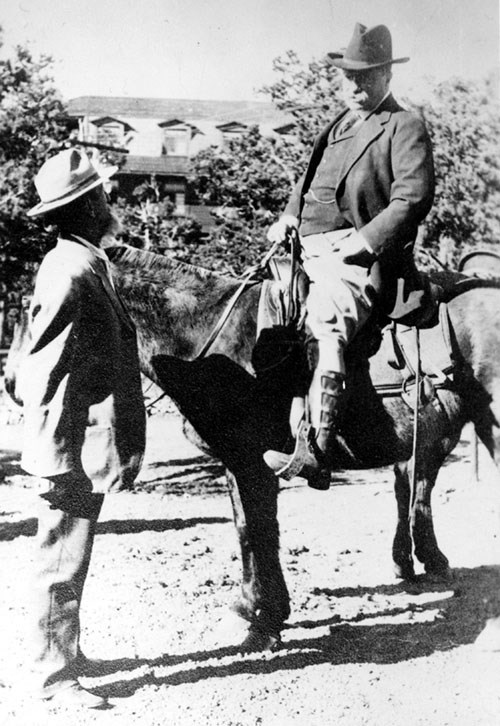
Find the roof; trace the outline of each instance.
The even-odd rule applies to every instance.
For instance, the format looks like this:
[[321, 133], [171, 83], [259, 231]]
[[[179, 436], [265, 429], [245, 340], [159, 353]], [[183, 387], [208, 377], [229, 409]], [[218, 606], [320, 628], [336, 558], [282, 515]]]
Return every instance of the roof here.
[[118, 170], [117, 175], [124, 174], [144, 174], [149, 175], [154, 174], [158, 175], [179, 176], [185, 177], [188, 171], [188, 158], [185, 156], [147, 156], [129, 155], [125, 157], [123, 166]]
[[115, 117], [109, 116], [104, 116], [96, 119], [93, 119], [91, 123], [99, 127], [111, 123], [118, 123], [124, 127], [125, 131], [129, 131], [134, 130], [132, 126], [126, 122], [122, 120]]
[[237, 131], [241, 131], [247, 129], [247, 124], [235, 122], [230, 122], [217, 125], [216, 128], [224, 132]]
[[203, 133], [197, 126], [191, 123], [179, 120], [180, 119], [174, 119], [160, 122], [156, 125], [163, 129], [176, 128], [189, 128], [193, 135], [200, 133]]
[[175, 99], [143, 97], [83, 96], [68, 100], [68, 112], [70, 116], [93, 116], [97, 117], [108, 116], [120, 118], [151, 118], [167, 121], [171, 119], [196, 121], [206, 119], [218, 124], [233, 122], [249, 124], [258, 124], [264, 122], [274, 123], [280, 126], [290, 121], [290, 117], [277, 110], [274, 105], [268, 102], [254, 101], [207, 100], [189, 99]]

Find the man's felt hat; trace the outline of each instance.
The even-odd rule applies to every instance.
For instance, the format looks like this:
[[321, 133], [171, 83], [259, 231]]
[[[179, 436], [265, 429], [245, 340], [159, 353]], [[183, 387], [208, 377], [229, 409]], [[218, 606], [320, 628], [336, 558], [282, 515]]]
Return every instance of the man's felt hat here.
[[408, 62], [408, 57], [392, 59], [392, 41], [389, 29], [384, 24], [368, 28], [360, 23], [356, 23], [351, 41], [344, 52], [333, 52], [327, 54], [327, 61], [341, 69], [354, 71], [380, 67], [390, 64]]
[[42, 165], [35, 178], [34, 182], [41, 201], [26, 213], [31, 217], [41, 215], [69, 203], [108, 180], [117, 170], [117, 166], [104, 168], [99, 171], [92, 165], [86, 153], [74, 148], [65, 150], [50, 158]]

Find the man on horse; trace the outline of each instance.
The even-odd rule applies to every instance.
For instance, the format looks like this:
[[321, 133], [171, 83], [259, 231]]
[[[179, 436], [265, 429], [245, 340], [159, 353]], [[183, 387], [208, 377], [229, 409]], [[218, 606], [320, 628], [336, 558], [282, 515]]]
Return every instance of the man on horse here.
[[104, 699], [82, 688], [77, 680], [86, 662], [79, 646], [81, 598], [90, 560], [96, 524], [105, 490], [131, 484], [140, 469], [145, 445], [145, 413], [142, 395], [135, 328], [116, 293], [107, 258], [99, 245], [114, 223], [103, 189], [104, 178], [95, 170], [85, 153], [70, 148], [45, 161], [34, 181], [41, 200], [28, 214], [43, 217], [44, 223], [57, 225], [60, 235], [56, 246], [46, 255], [40, 267], [29, 312], [29, 348], [19, 367], [15, 392], [24, 405], [24, 441], [21, 464], [27, 472], [44, 480], [38, 508], [38, 531], [35, 544], [35, 577], [32, 590], [33, 634], [30, 655], [33, 659], [33, 686], [37, 695], [72, 707], [97, 708], [105, 705]]
[[266, 451], [265, 461], [280, 477], [303, 476], [315, 488], [328, 488], [330, 463], [328, 453], [335, 434], [339, 407], [346, 376], [344, 353], [346, 347], [369, 318], [376, 303], [387, 310], [394, 305], [397, 289], [404, 300], [417, 275], [412, 254], [419, 225], [431, 208], [434, 194], [434, 170], [431, 143], [422, 120], [399, 105], [389, 91], [393, 64], [406, 62], [408, 58], [392, 58], [392, 38], [387, 27], [380, 25], [368, 29], [358, 23], [344, 53], [328, 53], [327, 60], [343, 72], [342, 89], [346, 107], [317, 137], [305, 172], [294, 189], [283, 215], [269, 228], [268, 237], [271, 242], [286, 242], [290, 233], [297, 231], [300, 235], [302, 263], [310, 282], [307, 304], [307, 322], [318, 349], [318, 358], [308, 395], [312, 430], [305, 441], [300, 441], [303, 428], [297, 424], [303, 411], [303, 397], [294, 398], [290, 420], [293, 433], [297, 432], [295, 452], [291, 457], [276, 451]]

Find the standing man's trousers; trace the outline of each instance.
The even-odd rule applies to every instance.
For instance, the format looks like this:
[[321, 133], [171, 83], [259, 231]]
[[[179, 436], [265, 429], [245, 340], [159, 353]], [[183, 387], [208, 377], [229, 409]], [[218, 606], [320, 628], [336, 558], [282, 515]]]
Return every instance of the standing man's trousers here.
[[78, 678], [77, 659], [79, 652], [80, 624], [80, 603], [91, 556], [96, 524], [103, 501], [103, 495], [91, 493], [92, 484], [83, 473], [61, 475], [50, 480], [50, 490], [40, 496], [38, 513], [38, 532], [35, 540], [33, 598], [33, 623], [34, 627], [33, 660], [34, 687], [42, 697], [49, 697], [59, 690], [68, 686]]

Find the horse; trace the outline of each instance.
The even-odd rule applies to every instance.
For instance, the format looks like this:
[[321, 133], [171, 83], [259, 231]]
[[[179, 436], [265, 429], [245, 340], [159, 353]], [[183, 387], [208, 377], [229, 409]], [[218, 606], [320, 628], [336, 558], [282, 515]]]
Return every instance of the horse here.
[[[253, 364], [261, 283], [249, 284], [206, 353], [199, 354], [241, 281], [153, 253], [122, 246], [106, 248], [112, 267], [115, 285], [137, 328], [141, 368], [176, 404], [185, 420], [185, 434], [202, 449], [207, 447], [226, 467], [235, 522], [240, 543], [243, 575], [240, 594], [233, 608], [248, 621], [248, 632], [241, 649], [273, 649], [290, 614], [290, 599], [280, 562], [277, 508], [279, 482], [264, 462], [263, 453], [269, 449], [283, 450], [291, 440], [288, 419], [293, 387], [293, 367], [284, 363], [273, 370], [272, 383], [256, 375]], [[413, 555], [423, 564], [427, 576], [448, 577], [450, 564], [438, 545], [432, 522], [431, 495], [440, 467], [457, 444], [465, 424], [471, 422], [497, 465], [500, 453], [500, 380], [497, 361], [500, 342], [500, 288], [495, 284], [472, 283], [463, 287], [448, 303], [456, 367], [455, 384], [436, 393], [436, 400], [419, 411], [418, 455], [413, 451], [414, 413], [401, 398], [380, 398], [370, 380], [388, 368], [382, 353], [375, 353], [367, 363], [354, 366], [350, 376], [351, 393], [340, 427], [335, 454], [340, 468], [354, 470], [393, 465], [398, 518], [392, 549], [396, 576], [410, 580], [415, 578]], [[6, 388], [14, 396], [15, 370], [26, 342], [26, 314], [17, 328], [5, 369]], [[500, 618], [486, 627], [500, 625]]]

